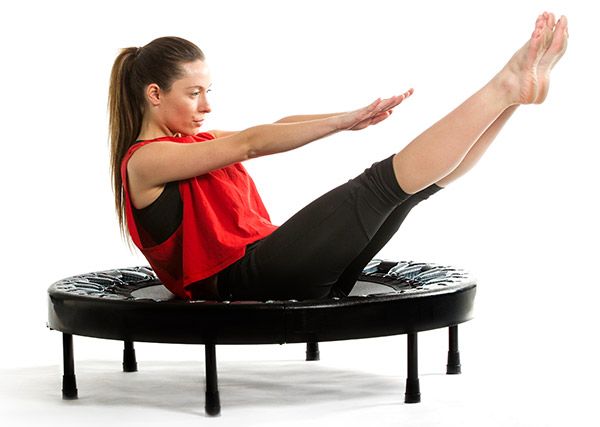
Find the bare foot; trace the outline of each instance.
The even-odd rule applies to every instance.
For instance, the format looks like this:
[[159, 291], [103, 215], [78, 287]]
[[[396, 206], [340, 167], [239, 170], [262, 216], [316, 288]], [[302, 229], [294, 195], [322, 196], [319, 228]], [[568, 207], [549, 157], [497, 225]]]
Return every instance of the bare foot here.
[[538, 92], [534, 103], [539, 104], [543, 102], [547, 95], [549, 87], [549, 76], [552, 69], [565, 52], [567, 47], [568, 31], [568, 23], [567, 18], [563, 16], [555, 23], [554, 15], [548, 14], [546, 23], [547, 27], [553, 30], [551, 43], [538, 63], [537, 70]]
[[547, 14], [542, 14], [537, 18], [534, 30], [531, 37], [526, 44], [517, 51], [497, 77], [508, 93], [512, 103], [517, 104], [529, 104], [535, 102], [538, 96], [538, 65], [544, 54], [550, 46], [552, 41], [552, 30], [548, 25]]

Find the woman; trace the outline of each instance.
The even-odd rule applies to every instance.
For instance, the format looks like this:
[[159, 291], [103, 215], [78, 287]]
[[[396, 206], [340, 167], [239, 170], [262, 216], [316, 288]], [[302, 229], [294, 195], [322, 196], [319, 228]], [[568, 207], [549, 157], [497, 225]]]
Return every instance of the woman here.
[[113, 64], [109, 96], [112, 175], [121, 232], [126, 229], [166, 287], [181, 298], [226, 300], [309, 299], [348, 295], [362, 269], [393, 235], [412, 208], [471, 169], [519, 105], [543, 102], [548, 92], [549, 72], [567, 49], [567, 20], [546, 12], [538, 17], [531, 38], [490, 82], [397, 153], [375, 164], [353, 179], [318, 198], [279, 227], [273, 225], [257, 191], [241, 162], [247, 159], [287, 151], [342, 130], [360, 130], [385, 120], [396, 106], [412, 95], [412, 89], [401, 95], [374, 102], [363, 108], [348, 113], [286, 117], [275, 123], [252, 127], [240, 132], [217, 131], [199, 132], [205, 115], [212, 112], [206, 96], [212, 80], [202, 51], [187, 40], [173, 37], [158, 38], [142, 48], [124, 48]]

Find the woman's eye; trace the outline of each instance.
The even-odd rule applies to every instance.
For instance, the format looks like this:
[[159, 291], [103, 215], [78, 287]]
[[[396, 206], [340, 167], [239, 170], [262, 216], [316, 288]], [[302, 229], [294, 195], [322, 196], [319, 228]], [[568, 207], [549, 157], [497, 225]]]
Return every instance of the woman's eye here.
[[[201, 92], [199, 91], [195, 91], [197, 92], [194, 92], [190, 95], [194, 96], [197, 96], [201, 94]], [[205, 92], [207, 93], [212, 91], [211, 89], [207, 89]]]

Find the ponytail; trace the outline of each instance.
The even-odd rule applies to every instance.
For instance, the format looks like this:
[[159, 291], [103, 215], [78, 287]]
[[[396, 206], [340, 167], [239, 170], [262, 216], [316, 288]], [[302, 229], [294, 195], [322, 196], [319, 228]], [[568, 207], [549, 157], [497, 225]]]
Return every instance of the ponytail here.
[[110, 157], [112, 183], [119, 226], [121, 235], [131, 247], [130, 237], [126, 231], [126, 216], [125, 218], [123, 183], [121, 173], [121, 163], [128, 149], [132, 145], [140, 131], [143, 115], [138, 101], [132, 92], [129, 84], [131, 69], [139, 48], [123, 48], [115, 61], [111, 72], [108, 101], [109, 119], [109, 131], [111, 158]]

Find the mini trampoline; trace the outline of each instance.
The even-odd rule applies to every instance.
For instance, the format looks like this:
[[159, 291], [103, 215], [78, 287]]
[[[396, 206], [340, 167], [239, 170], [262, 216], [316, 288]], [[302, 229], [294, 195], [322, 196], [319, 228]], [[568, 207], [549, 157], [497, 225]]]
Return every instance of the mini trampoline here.
[[74, 370], [73, 335], [119, 340], [124, 341], [123, 370], [130, 373], [137, 370], [134, 342], [201, 344], [205, 345], [206, 385], [205, 411], [209, 416], [221, 413], [217, 376], [216, 345], [307, 343], [306, 360], [319, 360], [318, 342], [407, 334], [407, 374], [405, 403], [420, 402], [417, 354], [417, 332], [449, 327], [448, 374], [458, 374], [461, 370], [458, 347], [458, 324], [472, 319], [476, 283], [468, 273], [456, 268], [429, 263], [374, 260], [365, 268], [349, 297], [320, 300], [233, 301], [183, 300], [177, 298], [164, 287], [151, 268], [142, 266], [87, 273], [63, 279], [51, 285], [48, 290], [49, 299], [48, 328], [63, 332], [63, 355], [64, 369], [62, 393], [64, 399], [75, 399], [78, 395]]

